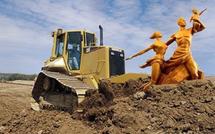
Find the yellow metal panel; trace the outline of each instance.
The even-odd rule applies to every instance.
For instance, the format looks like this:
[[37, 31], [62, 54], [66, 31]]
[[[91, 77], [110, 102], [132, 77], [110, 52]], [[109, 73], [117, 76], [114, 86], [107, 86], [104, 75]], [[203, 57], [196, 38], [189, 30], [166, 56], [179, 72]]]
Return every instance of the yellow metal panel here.
[[136, 73], [129, 73], [125, 74], [117, 76], [112, 77], [107, 80], [109, 80], [113, 83], [123, 83], [131, 79], [134, 80], [136, 80], [140, 78], [146, 78], [150, 77], [146, 74], [142, 73], [143, 74], [139, 73], [140, 74]]
[[84, 48], [84, 52], [82, 53], [81, 68], [81, 74], [86, 75], [90, 75], [88, 74], [94, 75], [94, 76], [97, 81], [101, 78], [106, 79], [104, 78], [109, 78], [109, 48], [104, 46], [102, 47], [86, 47]]
[[86, 84], [96, 89], [98, 89], [98, 83], [94, 77], [93, 75], [81, 75], [82, 78], [84, 83], [88, 83]]

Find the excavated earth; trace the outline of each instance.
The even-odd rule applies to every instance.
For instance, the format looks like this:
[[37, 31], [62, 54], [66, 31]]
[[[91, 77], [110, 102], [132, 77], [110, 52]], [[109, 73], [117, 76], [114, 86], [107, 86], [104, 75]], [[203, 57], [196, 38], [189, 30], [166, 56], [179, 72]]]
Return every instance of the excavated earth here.
[[30, 99], [31, 86], [18, 85], [7, 85], [0, 82], [0, 133], [20, 133], [47, 134], [51, 133], [58, 134], [74, 133], [93, 134], [91, 133], [115, 134], [120, 133], [131, 134], [135, 133], [146, 134], [157, 133], [155, 134], [170, 133], [187, 133], [191, 134], [202, 133], [212, 134], [215, 133], [215, 84], [214, 77], [208, 77], [208, 80], [201, 80], [185, 81], [177, 85], [160, 85], [154, 86], [150, 89], [153, 95], [146, 98], [144, 97], [144, 93], [138, 89], [142, 84], [147, 82], [149, 79], [131, 80], [123, 84], [111, 84], [107, 81], [103, 81], [100, 87], [99, 91], [88, 91], [85, 100], [80, 106], [83, 110], [83, 112], [70, 114], [65, 112], [41, 110], [39, 113], [30, 109]]

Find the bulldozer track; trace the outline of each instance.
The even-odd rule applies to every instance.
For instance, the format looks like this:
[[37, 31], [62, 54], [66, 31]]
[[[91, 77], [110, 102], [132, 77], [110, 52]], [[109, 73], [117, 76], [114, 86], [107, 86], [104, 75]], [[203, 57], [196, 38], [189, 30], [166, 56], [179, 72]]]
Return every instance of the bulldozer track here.
[[[93, 88], [89, 86], [77, 78], [76, 77], [63, 74], [57, 72], [43, 71], [41, 72], [40, 72], [35, 82], [32, 92], [32, 96], [35, 100], [36, 102], [40, 104], [41, 109], [56, 110], [67, 111], [72, 112], [78, 107], [78, 103], [82, 100], [83, 100], [86, 91]], [[54, 87], [48, 91], [44, 90], [43, 85], [43, 81], [45, 78], [49, 78], [50, 80], [55, 82]]]

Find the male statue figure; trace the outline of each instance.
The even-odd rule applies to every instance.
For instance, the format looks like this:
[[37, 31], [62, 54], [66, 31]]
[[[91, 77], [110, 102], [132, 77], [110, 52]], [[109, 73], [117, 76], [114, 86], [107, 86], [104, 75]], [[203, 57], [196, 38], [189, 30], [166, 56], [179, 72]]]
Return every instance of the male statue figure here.
[[[167, 40], [166, 44], [169, 45], [173, 42], [176, 41], [177, 45], [177, 47], [173, 55], [170, 59], [166, 61], [164, 65], [166, 71], [167, 70], [173, 68], [173, 69], [182, 64], [184, 65], [187, 70], [189, 74], [190, 79], [197, 79], [201, 76], [198, 76], [198, 68], [196, 63], [192, 56], [191, 52], [190, 48], [191, 49], [192, 36], [197, 32], [201, 31], [206, 28], [205, 27], [199, 20], [199, 25], [198, 26], [194, 25], [193, 26], [193, 27], [186, 29], [186, 22], [184, 18], [180, 17], [177, 22], [179, 29], [176, 33], [172, 35], [168, 41]], [[170, 75], [166, 77], [173, 77]], [[164, 83], [164, 82], [161, 81], [160, 84]], [[169, 83], [167, 82], [169, 81], [165, 82], [166, 83]], [[197, 23], [198, 23], [198, 22], [194, 22]], [[180, 77], [182, 76], [177, 76]]]

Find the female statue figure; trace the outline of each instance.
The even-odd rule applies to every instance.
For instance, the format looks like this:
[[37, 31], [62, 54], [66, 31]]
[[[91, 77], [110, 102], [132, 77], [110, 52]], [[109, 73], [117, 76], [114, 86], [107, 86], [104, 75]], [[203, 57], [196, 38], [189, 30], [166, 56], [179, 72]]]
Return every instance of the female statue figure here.
[[158, 80], [161, 73], [161, 69], [163, 65], [164, 61], [164, 55], [166, 51], [167, 47], [167, 45], [161, 40], [162, 36], [163, 35], [159, 32], [154, 32], [150, 38], [151, 39], [155, 39], [154, 43], [147, 48], [137, 53], [126, 59], [127, 60], [129, 60], [133, 58], [143, 54], [149, 51], [149, 50], [153, 50], [156, 54], [156, 55], [148, 60], [147, 61], [145, 64], [140, 66], [140, 68], [144, 68], [150, 66], [152, 66], [151, 76], [151, 80], [147, 84], [143, 84], [141, 87], [145, 93], [149, 93], [149, 91], [148, 90], [151, 85], [156, 84]]

